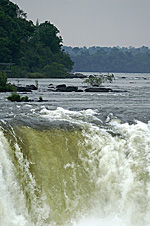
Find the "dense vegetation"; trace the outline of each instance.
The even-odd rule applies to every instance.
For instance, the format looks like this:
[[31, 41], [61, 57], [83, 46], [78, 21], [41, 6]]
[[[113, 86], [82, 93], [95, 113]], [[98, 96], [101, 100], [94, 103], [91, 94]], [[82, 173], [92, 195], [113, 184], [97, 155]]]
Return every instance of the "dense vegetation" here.
[[144, 73], [150, 72], [150, 50], [149, 48], [144, 46], [140, 48], [136, 48], [132, 47], [128, 48], [123, 47], [123, 48], [116, 47], [110, 48], [112, 47], [95, 47], [95, 46], [87, 48], [85, 47], [81, 48], [77, 47], [71, 48], [73, 47], [68, 47], [64, 46], [63, 49], [64, 47], [65, 52], [69, 54], [74, 63], [74, 67], [73, 69], [74, 71], [83, 72], [126, 72], [130, 73], [133, 72], [146, 72]]
[[68, 54], [65, 53], [62, 49], [62, 39], [59, 35], [59, 31], [54, 25], [47, 21], [43, 23], [39, 24], [38, 19], [35, 26], [32, 21], [27, 21], [27, 14], [22, 10], [15, 4], [8, 0], [1, 0], [0, 3], [0, 63], [15, 63], [15, 66], [12, 67], [12, 72], [10, 75], [14, 77], [65, 77], [68, 72], [72, 70], [73, 63]]
[[59, 36], [59, 30], [54, 25], [47, 21], [43, 23], [39, 24], [38, 19], [35, 26], [32, 21], [27, 20], [27, 14], [15, 4], [8, 0], [1, 0], [0, 3], [0, 71], [8, 69], [6, 65], [1, 65], [1, 63], [14, 63], [12, 70], [9, 76], [16, 77], [42, 77], [65, 78], [67, 74], [71, 71], [74, 63], [74, 71], [86, 72], [90, 71], [91, 72], [150, 72], [150, 49], [147, 47], [136, 48], [132, 47], [128, 48], [111, 47], [92, 47], [88, 48], [84, 47], [83, 48], [75, 47], [63, 47], [62, 42], [62, 37]]

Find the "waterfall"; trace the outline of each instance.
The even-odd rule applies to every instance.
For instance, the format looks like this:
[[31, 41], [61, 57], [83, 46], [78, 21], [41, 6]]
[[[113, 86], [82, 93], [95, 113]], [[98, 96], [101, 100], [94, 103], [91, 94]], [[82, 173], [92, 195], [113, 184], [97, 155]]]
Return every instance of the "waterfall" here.
[[[150, 226], [150, 220], [150, 124], [146, 124], [138, 121], [134, 124], [122, 123], [114, 119], [102, 126], [100, 121], [96, 116], [96, 112], [89, 110], [80, 112], [66, 111], [60, 108], [54, 111], [50, 111], [45, 109], [40, 112], [39, 117], [47, 120], [60, 120], [59, 127], [43, 128], [34, 128], [25, 125], [5, 126], [1, 126], [0, 135], [0, 226], [55, 226], [110, 226], [114, 225], [119, 226]], [[66, 120], [72, 125], [67, 128], [65, 125]]]

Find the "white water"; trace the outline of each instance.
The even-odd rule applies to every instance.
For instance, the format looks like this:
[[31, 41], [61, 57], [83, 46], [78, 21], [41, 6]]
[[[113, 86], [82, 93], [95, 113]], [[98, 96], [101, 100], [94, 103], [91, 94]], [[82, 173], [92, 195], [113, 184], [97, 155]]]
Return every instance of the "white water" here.
[[150, 225], [150, 125], [139, 122], [135, 125], [124, 124], [122, 125], [115, 122], [112, 122], [113, 131], [121, 135], [112, 137], [104, 130], [95, 129], [91, 128], [91, 134], [85, 132], [85, 142], [92, 147], [88, 154], [89, 156], [88, 161], [91, 166], [91, 177], [96, 183], [96, 195], [93, 206], [91, 217], [84, 220], [78, 225], [117, 225], [124, 226], [122, 225], [146, 226]]
[[15, 169], [9, 156], [10, 152], [10, 148], [9, 144], [2, 131], [0, 131], [0, 225], [3, 226], [15, 226], [20, 225], [24, 226], [27, 225], [27, 222], [30, 222], [30, 218], [28, 215], [27, 209], [26, 208], [24, 196], [16, 180], [15, 173]]
[[84, 218], [79, 221], [80, 222], [73, 223], [73, 226], [126, 226], [122, 221], [122, 220], [115, 216], [112, 217], [108, 217], [103, 219], [99, 218], [93, 214], [93, 216], [89, 217], [90, 216], [85, 217], [85, 220]]
[[[88, 216], [80, 220], [79, 223], [74, 224], [78, 226], [91, 225], [95, 226], [100, 225], [100, 226], [107, 225], [116, 225], [124, 226], [122, 225], [146, 226], [150, 225], [150, 124], [146, 124], [138, 121], [136, 124], [132, 125], [118, 123], [118, 120], [113, 120], [109, 124], [115, 135], [113, 136], [104, 129], [101, 129], [88, 123], [83, 131], [84, 136], [85, 138], [83, 146], [88, 154], [88, 159], [83, 159], [81, 154], [80, 159], [82, 159], [85, 164], [85, 171], [88, 164], [87, 172], [90, 170], [91, 180], [94, 180], [96, 185], [95, 192], [95, 200], [93, 200], [93, 209], [89, 211]], [[73, 112], [59, 108], [53, 112], [43, 109], [42, 112], [50, 121], [54, 118], [68, 120], [85, 124], [89, 118], [93, 117], [94, 122], [96, 112], [89, 109], [89, 110], [78, 112]]]
[[[82, 160], [83, 166], [88, 175], [90, 180], [95, 184], [94, 196], [90, 197], [91, 201], [91, 207], [88, 211], [77, 214], [77, 219], [73, 218], [68, 226], [150, 226], [150, 124], [146, 124], [138, 121], [137, 123], [132, 125], [127, 124], [121, 124], [114, 120], [109, 123], [108, 129], [104, 128], [100, 128], [93, 124], [95, 120], [100, 121], [96, 117], [96, 112], [91, 110], [76, 112], [67, 111], [59, 107], [56, 111], [51, 111], [43, 109], [40, 116], [50, 120], [57, 119], [70, 121], [82, 125], [82, 133], [85, 139], [79, 145], [80, 149], [78, 153], [79, 159]], [[12, 161], [12, 152], [11, 147], [2, 130], [0, 132], [0, 226], [31, 226], [35, 225], [40, 226], [50, 225], [55, 225], [55, 223], [46, 224], [46, 220], [50, 214], [49, 208], [45, 203], [44, 198], [37, 199], [33, 191], [38, 189], [33, 175], [31, 175], [28, 169], [29, 163], [23, 157], [17, 142], [15, 146], [15, 154], [18, 160], [21, 170], [24, 175], [25, 179], [29, 181], [28, 185], [26, 189], [32, 196], [31, 211], [28, 211], [27, 205], [24, 192], [16, 177], [17, 174], [16, 169]]]
[[[3, 130], [0, 130], [0, 226], [34, 226], [32, 225], [42, 226], [44, 221], [48, 216], [49, 212], [49, 208], [44, 202], [44, 197], [38, 200], [33, 192], [38, 189], [36, 183], [33, 177], [29, 171], [29, 164], [27, 160], [22, 158], [23, 156], [17, 143], [15, 145], [15, 153], [12, 153], [12, 149], [8, 141], [4, 136]], [[15, 167], [12, 161], [12, 154], [15, 155], [18, 160], [19, 166], [22, 176], [21, 182], [25, 180], [29, 182], [24, 188], [18, 183], [17, 176], [17, 172]], [[25, 194], [26, 191], [30, 193], [33, 199], [31, 202], [31, 209], [29, 215], [26, 201]], [[35, 222], [33, 218], [36, 218]]]

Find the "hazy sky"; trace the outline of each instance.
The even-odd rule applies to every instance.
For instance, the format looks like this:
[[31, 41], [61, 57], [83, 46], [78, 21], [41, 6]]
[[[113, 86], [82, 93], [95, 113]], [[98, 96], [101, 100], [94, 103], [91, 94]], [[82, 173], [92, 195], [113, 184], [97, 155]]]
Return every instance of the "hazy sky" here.
[[150, 47], [150, 0], [11, 0], [27, 13], [29, 19], [31, 19], [35, 23], [38, 18], [40, 23], [45, 21], [49, 21], [55, 25], [58, 28], [63, 39], [63, 44], [69, 46], [111, 46], [130, 47], [128, 46], [140, 47], [144, 45]]

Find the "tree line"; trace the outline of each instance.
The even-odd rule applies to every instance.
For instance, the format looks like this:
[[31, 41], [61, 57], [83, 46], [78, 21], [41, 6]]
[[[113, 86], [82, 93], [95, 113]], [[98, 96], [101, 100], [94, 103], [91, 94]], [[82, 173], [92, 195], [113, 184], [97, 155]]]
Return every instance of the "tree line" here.
[[52, 24], [49, 21], [39, 24], [38, 19], [35, 25], [31, 20], [27, 20], [27, 14], [15, 4], [8, 0], [1, 0], [0, 3], [0, 67], [0, 71], [4, 71], [6, 69], [5, 64], [8, 63], [14, 63], [11, 70], [11, 74], [7, 75], [14, 77], [65, 77], [72, 69], [73, 63], [69, 55], [63, 51], [62, 46], [63, 41], [61, 36], [59, 36], [59, 30]]
[[13, 3], [9, 0], [1, 0], [0, 3], [0, 71], [5, 71], [7, 68], [6, 63], [12, 63], [11, 69], [11, 73], [8, 74], [9, 77], [24, 77], [35, 78], [39, 77], [44, 78], [44, 77], [65, 78], [71, 70], [83, 72], [150, 72], [150, 49], [144, 46], [140, 48], [136, 48], [132, 47], [128, 48], [110, 47], [81, 47], [83, 48], [75, 47], [71, 47], [63, 46], [63, 41], [61, 36], [59, 36], [59, 30], [52, 24], [48, 21], [39, 24], [38, 19], [35, 25], [31, 20], [27, 20], [27, 15], [18, 5]]
[[65, 46], [62, 48], [66, 51], [65, 52], [69, 54], [71, 58], [74, 63], [73, 71], [80, 72], [110, 72], [137, 73], [139, 72], [150, 73], [150, 50], [149, 48], [144, 46], [140, 48], [128, 47], [130, 48], [122, 47], [124, 48], [116, 47], [95, 47], [95, 46], [87, 48], [88, 47], [81, 47], [83, 48], [75, 47], [69, 47]]

